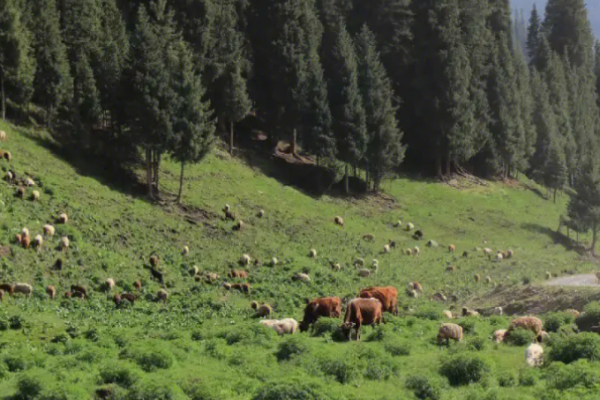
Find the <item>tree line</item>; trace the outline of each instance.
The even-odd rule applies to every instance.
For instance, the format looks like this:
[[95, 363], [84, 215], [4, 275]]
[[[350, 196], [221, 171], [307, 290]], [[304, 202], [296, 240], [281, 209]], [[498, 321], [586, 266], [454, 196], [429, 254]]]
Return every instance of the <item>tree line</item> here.
[[185, 165], [198, 162], [209, 152], [217, 133], [227, 137], [232, 152], [238, 124], [252, 114], [262, 121], [272, 147], [281, 139], [290, 139], [292, 155], [301, 150], [315, 157], [319, 165], [343, 170], [347, 191], [350, 171], [363, 171], [369, 189], [378, 191], [384, 178], [396, 172], [400, 165], [443, 177], [464, 171], [481, 176], [507, 178], [523, 173], [535, 178], [555, 194], [568, 184], [577, 193], [569, 208], [570, 222], [581, 231], [596, 229], [600, 211], [590, 214], [598, 197], [580, 187], [598, 181], [597, 153], [600, 134], [600, 47], [593, 37], [584, 0], [550, 0], [543, 14], [534, 8], [526, 25], [523, 13], [516, 13], [514, 23], [509, 0], [159, 0], [0, 0], [0, 88], [2, 117], [34, 116], [54, 131], [68, 132], [68, 139], [76, 148], [144, 158], [149, 196], [157, 191], [161, 158], [168, 154], [181, 163], [181, 184]]

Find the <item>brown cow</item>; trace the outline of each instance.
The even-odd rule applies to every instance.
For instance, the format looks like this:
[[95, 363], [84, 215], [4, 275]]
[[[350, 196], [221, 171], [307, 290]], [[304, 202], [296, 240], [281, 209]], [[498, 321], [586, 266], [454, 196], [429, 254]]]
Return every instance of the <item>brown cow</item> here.
[[341, 301], [339, 297], [329, 297], [325, 298], [318, 298], [312, 301], [308, 301], [304, 311], [304, 317], [300, 324], [300, 331], [304, 332], [309, 329], [311, 324], [315, 323], [320, 317], [335, 318], [339, 318], [341, 315]]
[[370, 325], [374, 326], [382, 322], [382, 304], [377, 298], [358, 298], [351, 301], [348, 305], [344, 319], [342, 329], [346, 335], [348, 340], [350, 340], [352, 331], [354, 328], [356, 331], [356, 340], [360, 342], [360, 330], [362, 325]]
[[227, 276], [233, 279], [234, 278], [240, 278], [247, 279], [248, 277], [248, 273], [244, 270], [230, 270]]
[[398, 312], [397, 299], [398, 296], [396, 287], [389, 286], [387, 287], [369, 287], [361, 290], [359, 296], [361, 298], [373, 298], [378, 299], [381, 303], [383, 308], [383, 312], [388, 312], [392, 313], [397, 316]]

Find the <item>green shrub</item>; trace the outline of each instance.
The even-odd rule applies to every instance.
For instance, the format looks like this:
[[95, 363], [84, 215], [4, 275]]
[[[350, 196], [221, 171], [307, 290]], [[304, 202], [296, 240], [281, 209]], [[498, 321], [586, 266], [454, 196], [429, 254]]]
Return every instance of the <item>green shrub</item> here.
[[166, 377], [162, 377], [155, 375], [150, 375], [137, 382], [129, 389], [126, 400], [180, 400], [189, 399], [178, 386], [170, 379]]
[[564, 312], [559, 312], [557, 313], [552, 313], [545, 315], [544, 330], [548, 332], [558, 332], [563, 325], [573, 324], [574, 318], [572, 314]]
[[43, 388], [43, 379], [38, 371], [37, 373], [24, 373], [19, 376], [17, 380], [17, 393], [19, 397], [25, 400], [30, 399], [34, 399], [42, 392]]
[[337, 381], [342, 384], [347, 384], [359, 380], [363, 375], [364, 371], [359, 360], [358, 360], [350, 354], [346, 354], [345, 356], [337, 358], [328, 358], [321, 361], [321, 369], [324, 374], [331, 376]]
[[580, 331], [590, 331], [592, 327], [600, 325], [600, 304], [596, 302], [593, 302], [584, 307], [584, 312], [577, 318], [575, 322]]
[[463, 328], [463, 333], [466, 334], [470, 334], [475, 333], [476, 329], [476, 323], [477, 319], [474, 317], [467, 317], [469, 318], [464, 318], [459, 321], [457, 324]]
[[310, 352], [310, 344], [308, 340], [305, 336], [296, 335], [287, 337], [284, 341], [279, 344], [278, 349], [276, 356], [279, 361], [289, 360], [293, 358], [298, 355], [306, 354]]
[[435, 321], [441, 320], [442, 318], [442, 314], [439, 309], [434, 307], [428, 306], [423, 306], [414, 314], [417, 318]]
[[581, 360], [569, 365], [566, 365], [559, 362], [551, 364], [546, 371], [546, 378], [548, 387], [560, 390], [565, 390], [577, 387], [582, 387], [588, 389], [595, 389], [600, 382], [600, 373], [596, 370], [589, 363], [587, 360]]
[[314, 382], [295, 381], [281, 382], [278, 381], [265, 384], [260, 387], [255, 395], [252, 399], [255, 400], [328, 400], [328, 397], [324, 393], [324, 388], [320, 385]]
[[0, 331], [5, 331], [9, 329], [9, 322], [8, 320], [4, 318], [0, 318]]
[[38, 400], [76, 400], [85, 399], [90, 397], [88, 393], [82, 388], [77, 386], [67, 386], [63, 384], [55, 384], [54, 386], [46, 389], [35, 399]]
[[366, 364], [364, 375], [366, 379], [370, 380], [381, 381], [389, 379], [397, 373], [398, 368], [397, 366], [390, 357], [382, 354], [378, 354], [377, 356], [370, 359]]
[[105, 384], [116, 384], [126, 388], [130, 387], [139, 380], [139, 374], [134, 370], [133, 366], [126, 362], [120, 361], [122, 362], [112, 362], [101, 367], [100, 374], [100, 383]]
[[580, 359], [586, 359], [592, 361], [596, 361], [600, 360], [600, 337], [598, 334], [585, 332], [577, 335], [555, 338], [552, 342], [552, 346], [549, 353], [550, 360], [559, 361], [567, 364]]
[[339, 319], [333, 318], [321, 318], [313, 324], [311, 335], [315, 337], [320, 337], [327, 336], [333, 334], [337, 330], [340, 325]]
[[532, 343], [536, 340], [536, 336], [532, 331], [520, 328], [518, 328], [511, 331], [509, 336], [505, 338], [505, 342], [512, 345], [517, 346], [523, 346]]
[[6, 364], [2, 363], [1, 365], [0, 363], [0, 381], [1, 381], [7, 377], [9, 373], [9, 370]]
[[410, 344], [401, 342], [400, 339], [394, 338], [396, 339], [388, 339], [384, 342], [383, 346], [385, 351], [394, 356], [406, 356], [410, 355]]
[[389, 324], [380, 324], [374, 328], [370, 335], [367, 337], [367, 341], [383, 341], [389, 338], [392, 338], [398, 336], [395, 332], [395, 327]]
[[477, 356], [467, 353], [459, 353], [459, 354], [447, 357], [442, 363], [440, 370], [440, 374], [447, 378], [449, 382], [452, 386], [457, 386], [480, 382], [484, 375], [490, 371], [490, 367], [484, 360]]
[[505, 373], [505, 374], [498, 376], [498, 383], [500, 387], [512, 387], [516, 386], [517, 382], [517, 380], [514, 374], [510, 373]]
[[10, 329], [16, 330], [21, 329], [22, 329], [25, 321], [23, 317], [19, 315], [14, 315], [10, 317], [8, 322], [9, 322]]
[[414, 394], [418, 399], [425, 400], [439, 400], [441, 397], [441, 389], [438, 387], [431, 384], [427, 377], [421, 376], [409, 376], [406, 380], [405, 384], [408, 389], [412, 390]]
[[204, 345], [204, 349], [207, 354], [211, 357], [221, 360], [227, 358], [230, 351], [225, 340], [217, 338], [212, 338], [214, 339], [207, 340]]
[[142, 347], [138, 347], [127, 349], [122, 353], [122, 357], [133, 360], [137, 364], [146, 372], [151, 372], [160, 369], [167, 369], [171, 367], [173, 363], [173, 357], [168, 351], [156, 345], [154, 346]]
[[531, 387], [536, 385], [539, 380], [540, 373], [538, 369], [527, 368], [520, 370], [519, 375], [519, 385], [525, 387]]
[[203, 380], [195, 379], [191, 382], [187, 383], [184, 387], [184, 393], [188, 396], [190, 400], [226, 400], [230, 397], [222, 393], [218, 392], [217, 388], [213, 387], [208, 382], [208, 380]]
[[486, 338], [477, 336], [469, 340], [468, 345], [469, 349], [476, 351], [484, 351], [486, 348], [488, 344], [488, 340]]

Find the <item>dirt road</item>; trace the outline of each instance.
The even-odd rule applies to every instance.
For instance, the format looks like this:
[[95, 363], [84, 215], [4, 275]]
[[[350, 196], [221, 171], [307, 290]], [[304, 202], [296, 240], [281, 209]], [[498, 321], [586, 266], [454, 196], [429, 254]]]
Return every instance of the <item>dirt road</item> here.
[[560, 286], [583, 287], [600, 287], [599, 279], [593, 274], [583, 274], [579, 275], [567, 276], [554, 279], [547, 281], [549, 282], [544, 283], [549, 286]]

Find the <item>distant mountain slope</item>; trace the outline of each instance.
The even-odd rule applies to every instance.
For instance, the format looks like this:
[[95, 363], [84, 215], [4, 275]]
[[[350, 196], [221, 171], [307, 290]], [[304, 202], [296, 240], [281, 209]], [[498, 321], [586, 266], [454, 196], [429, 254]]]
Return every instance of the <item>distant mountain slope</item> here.
[[[521, 9], [525, 10], [525, 14], [528, 18], [534, 3], [536, 4], [538, 8], [543, 14], [548, 0], [512, 0], [512, 8], [519, 10]], [[591, 21], [593, 29], [596, 35], [596, 37], [600, 37], [600, 2], [596, 0], [597, 1], [587, 1], [587, 5], [589, 12], [589, 17]]]

